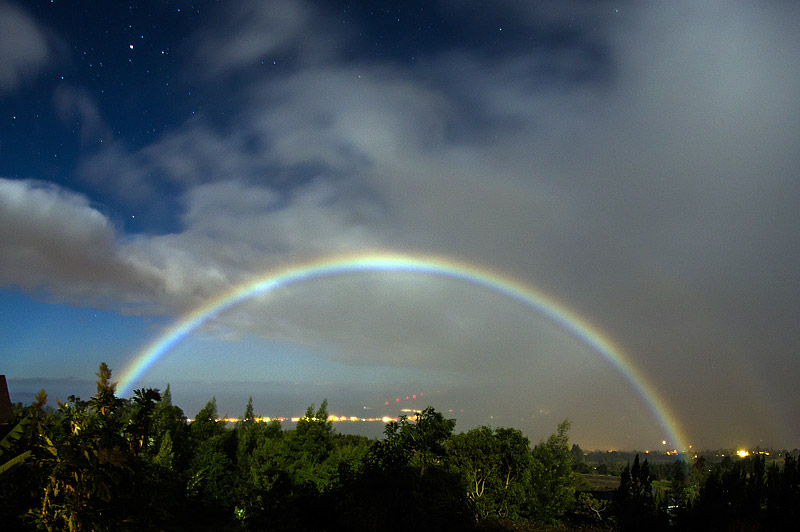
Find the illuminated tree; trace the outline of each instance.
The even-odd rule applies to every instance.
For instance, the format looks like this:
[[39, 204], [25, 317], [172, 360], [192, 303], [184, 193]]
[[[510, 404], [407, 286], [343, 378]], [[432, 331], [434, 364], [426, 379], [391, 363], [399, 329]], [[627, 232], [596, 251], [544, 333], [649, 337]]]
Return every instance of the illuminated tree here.
[[529, 494], [529, 515], [537, 521], [550, 522], [558, 520], [570, 509], [574, 502], [575, 483], [571, 466], [572, 462], [570, 451], [568, 433], [570, 426], [570, 421], [566, 419], [559, 424], [557, 432], [553, 434], [546, 440], [541, 441], [533, 450]]
[[288, 470], [295, 484], [317, 492], [323, 492], [336, 479], [336, 470], [334, 462], [330, 459], [333, 446], [334, 431], [332, 423], [329, 419], [326, 398], [315, 412], [313, 404], [308, 407], [304, 416], [298, 420], [295, 430], [287, 432], [286, 439], [287, 449], [289, 453]]
[[41, 444], [44, 456], [38, 465], [48, 472], [48, 479], [43, 489], [40, 507], [31, 510], [31, 516], [38, 525], [46, 530], [66, 530], [73, 532], [88, 530], [124, 529], [123, 523], [131, 520], [125, 502], [131, 498], [132, 474], [131, 461], [133, 457], [123, 431], [124, 402], [114, 396], [114, 384], [110, 383], [111, 371], [106, 364], [102, 363], [97, 374], [97, 394], [86, 403], [71, 395], [59, 408], [59, 431], [53, 431], [53, 438], [43, 436]]
[[495, 432], [495, 437], [498, 443], [498, 458], [500, 466], [498, 472], [500, 478], [499, 503], [499, 515], [503, 517], [516, 517], [522, 513], [526, 495], [525, 491], [531, 479], [533, 460], [533, 456], [531, 452], [529, 439], [518, 429], [508, 428], [497, 428]]
[[426, 472], [431, 466], [441, 463], [446, 453], [444, 445], [453, 432], [455, 425], [455, 419], [445, 419], [443, 415], [431, 407], [427, 408], [416, 415], [415, 423], [410, 422], [406, 416], [402, 416], [398, 422], [391, 422], [387, 424], [384, 433], [386, 438], [375, 446], [374, 453], [384, 468], [390, 470], [405, 467], [410, 467], [418, 472], [420, 478], [424, 476]]
[[156, 406], [161, 397], [157, 389], [140, 389], [134, 391], [134, 397], [130, 406], [130, 418], [126, 429], [131, 449], [135, 455], [150, 449], [153, 441], [154, 421], [153, 417]]
[[446, 418], [431, 406], [416, 415], [416, 421], [411, 421], [405, 416], [386, 425], [384, 438], [374, 442], [370, 450], [363, 476], [351, 486], [352, 494], [350, 500], [360, 511], [349, 514], [358, 529], [395, 531], [404, 530], [454, 530], [467, 528], [473, 517], [460, 475], [447, 465], [447, 446], [455, 425], [455, 420]]
[[529, 440], [517, 429], [498, 428], [494, 431], [488, 427], [482, 426], [460, 434], [453, 435], [448, 442], [448, 460], [452, 466], [463, 478], [467, 495], [474, 506], [476, 518], [481, 519], [492, 517], [517, 517], [523, 510], [526, 495], [525, 490], [529, 480], [531, 461], [531, 452]]
[[497, 444], [492, 429], [485, 426], [481, 426], [464, 433], [453, 435], [448, 442], [448, 460], [453, 468], [460, 474], [466, 484], [465, 489], [468, 497], [475, 509], [475, 514], [478, 519], [484, 519], [497, 513], [497, 505], [496, 494], [499, 483], [498, 473], [499, 467]]
[[212, 398], [198, 413], [189, 428], [193, 452], [188, 469], [187, 491], [191, 497], [200, 503], [221, 514], [228, 512], [232, 506], [233, 500], [235, 442], [232, 432], [227, 430], [223, 422], [217, 420], [217, 408], [216, 399]]
[[[173, 405], [170, 386], [168, 383], [160, 399], [154, 406], [152, 414], [152, 450], [161, 455], [160, 462], [164, 465], [165, 456], [171, 456], [171, 462], [173, 466], [181, 470], [185, 469], [188, 463], [190, 450], [189, 439], [189, 430], [186, 417], [180, 407]], [[167, 444], [163, 443], [166, 438], [171, 441]], [[163, 448], [166, 454], [161, 453]]]

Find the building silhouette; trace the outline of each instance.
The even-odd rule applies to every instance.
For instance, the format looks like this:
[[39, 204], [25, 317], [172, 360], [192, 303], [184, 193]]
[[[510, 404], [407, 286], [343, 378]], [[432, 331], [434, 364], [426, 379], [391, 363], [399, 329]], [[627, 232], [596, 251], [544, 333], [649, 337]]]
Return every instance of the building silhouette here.
[[0, 375], [0, 426], [9, 424], [13, 418], [13, 411], [8, 389], [5, 375]]

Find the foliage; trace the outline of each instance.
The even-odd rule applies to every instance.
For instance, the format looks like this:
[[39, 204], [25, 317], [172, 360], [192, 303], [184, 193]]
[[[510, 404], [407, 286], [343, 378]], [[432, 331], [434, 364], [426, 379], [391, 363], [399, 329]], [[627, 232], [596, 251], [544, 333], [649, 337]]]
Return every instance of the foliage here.
[[189, 441], [191, 456], [186, 473], [187, 477], [186, 489], [191, 502], [195, 504], [209, 509], [213, 516], [229, 514], [234, 506], [234, 469], [235, 441], [234, 434], [226, 429], [224, 422], [218, 420], [216, 399], [212, 398], [197, 414], [189, 427]]
[[328, 420], [327, 400], [323, 400], [319, 408], [315, 412], [313, 404], [309, 406], [304, 416], [297, 423], [295, 430], [286, 435], [287, 450], [290, 457], [288, 470], [293, 479], [295, 484], [320, 493], [329, 487], [335, 478], [336, 472], [335, 464], [331, 457], [331, 453], [333, 449], [333, 432], [332, 422]]
[[736, 462], [726, 461], [714, 467], [701, 487], [695, 504], [687, 510], [683, 520], [687, 528], [694, 530], [795, 530], [800, 516], [800, 474], [796, 455], [786, 452], [784, 456], [782, 469], [774, 462], [768, 468], [763, 455], [755, 454]]
[[574, 504], [575, 481], [572, 469], [572, 459], [569, 444], [568, 433], [570, 426], [569, 420], [564, 420], [559, 425], [556, 433], [536, 445], [533, 451], [533, 459], [529, 492], [529, 515], [535, 519], [546, 522], [553, 522], [563, 517]]
[[39, 528], [46, 530], [62, 530], [77, 531], [115, 528], [122, 529], [126, 519], [124, 502], [128, 495], [127, 490], [132, 484], [130, 461], [132, 457], [128, 443], [123, 435], [122, 402], [114, 396], [113, 387], [109, 380], [111, 373], [106, 364], [101, 364], [98, 374], [97, 394], [87, 402], [71, 396], [66, 403], [60, 404], [59, 417], [52, 439], [45, 434], [40, 444], [45, 456], [38, 462], [47, 475], [39, 507], [30, 509], [30, 515]]
[[622, 530], [640, 530], [647, 529], [654, 530], [660, 525], [659, 516], [656, 511], [656, 501], [654, 495], [653, 483], [654, 479], [650, 472], [650, 468], [647, 458], [641, 464], [638, 453], [634, 459], [633, 465], [624, 469], [621, 475], [621, 481], [615, 497], [615, 512], [617, 520]]
[[467, 495], [474, 508], [475, 515], [478, 520], [505, 518], [518, 518], [523, 512], [526, 487], [530, 479], [530, 470], [532, 459], [529, 439], [516, 429], [501, 428], [493, 430], [488, 427], [482, 426], [451, 437], [448, 446], [448, 458], [452, 466], [460, 475], [464, 481]]
[[362, 473], [351, 480], [342, 494], [346, 503], [343, 507], [350, 527], [363, 530], [458, 530], [470, 524], [472, 514], [460, 478], [447, 464], [447, 446], [455, 426], [455, 420], [447, 419], [433, 408], [429, 407], [417, 413], [413, 420], [403, 416], [397, 421], [388, 423], [384, 431], [385, 437], [372, 443]]
[[[189, 430], [186, 417], [180, 408], [172, 404], [171, 392], [169, 383], [158, 401], [154, 406], [151, 415], [151, 444], [148, 449], [150, 455], [161, 456], [160, 460], [162, 467], [166, 465], [167, 469], [185, 470], [188, 464], [190, 450], [189, 439]], [[169, 458], [169, 463], [164, 462]], [[169, 442], [165, 443], [166, 438]]]
[[609, 511], [611, 507], [610, 501], [595, 498], [593, 495], [585, 491], [577, 493], [576, 506], [576, 517], [583, 517], [583, 520], [599, 524], [607, 523]]
[[373, 449], [373, 457], [379, 466], [388, 471], [396, 471], [406, 468], [411, 468], [418, 472], [421, 479], [430, 467], [440, 464], [445, 456], [445, 443], [452, 434], [455, 426], [455, 419], [445, 419], [443, 415], [429, 407], [416, 415], [413, 423], [405, 416], [401, 416], [399, 420], [388, 423], [384, 431], [385, 439], [376, 443]]
[[15, 443], [21, 439], [27, 426], [31, 423], [32, 419], [29, 415], [16, 424], [0, 441], [0, 459], [5, 460], [5, 462], [0, 463], [0, 477], [13, 468], [19, 465], [28, 458], [31, 454], [30, 450], [25, 451], [7, 460], [2, 456], [13, 449]]
[[448, 459], [452, 466], [461, 476], [465, 484], [464, 488], [470, 501], [474, 507], [477, 519], [484, 519], [499, 514], [497, 496], [499, 489], [499, 465], [497, 457], [497, 445], [492, 428], [481, 426], [464, 433], [453, 435], [450, 439], [448, 447]]
[[171, 390], [137, 389], [130, 399], [117, 398], [110, 368], [102, 363], [97, 374], [97, 393], [87, 401], [72, 396], [57, 409], [45, 408], [47, 394], [41, 391], [32, 405], [15, 411], [16, 421], [0, 442], [0, 458], [5, 459], [0, 480], [0, 520], [8, 530], [179, 530], [282, 530], [286, 531], [359, 530], [566, 530], [575, 525], [584, 530], [794, 530], [800, 515], [800, 468], [796, 455], [790, 453], [768, 465], [762, 455], [710, 464], [700, 455], [690, 464], [680, 460], [652, 465], [637, 455], [622, 470], [619, 488], [612, 502], [578, 485], [574, 471], [586, 467], [583, 450], [568, 442], [569, 421], [562, 422], [555, 433], [531, 448], [528, 438], [517, 429], [481, 427], [455, 434], [455, 422], [429, 406], [413, 418], [403, 417], [386, 425], [383, 439], [338, 434], [328, 418], [328, 402], [310, 406], [295, 427], [285, 430], [279, 422], [260, 423], [250, 399], [239, 422], [231, 427], [220, 421], [213, 397], [189, 424], [181, 409], [172, 404]]
[[570, 450], [572, 468], [575, 472], [585, 474], [591, 472], [591, 469], [587, 463], [586, 458], [582, 449], [578, 444], [573, 444]]

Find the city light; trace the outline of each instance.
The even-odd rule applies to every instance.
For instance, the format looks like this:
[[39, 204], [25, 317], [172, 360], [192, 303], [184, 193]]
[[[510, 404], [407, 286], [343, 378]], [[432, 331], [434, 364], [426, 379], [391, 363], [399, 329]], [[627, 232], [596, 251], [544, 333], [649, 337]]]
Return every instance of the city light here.
[[[334, 414], [328, 416], [327, 421], [332, 423], [343, 422], [360, 422], [371, 423], [375, 422], [386, 423], [400, 421], [399, 417], [384, 416], [380, 417], [339, 416]], [[306, 418], [302, 416], [285, 417], [283, 416], [277, 417], [263, 416], [261, 417], [255, 417], [254, 421], [258, 423], [268, 423], [272, 421], [287, 422], [296, 423]], [[242, 421], [240, 418], [233, 417], [217, 418], [216, 422], [235, 423]], [[416, 415], [409, 415], [406, 419], [410, 422], [416, 421]], [[189, 418], [186, 420], [191, 423], [195, 419]]]

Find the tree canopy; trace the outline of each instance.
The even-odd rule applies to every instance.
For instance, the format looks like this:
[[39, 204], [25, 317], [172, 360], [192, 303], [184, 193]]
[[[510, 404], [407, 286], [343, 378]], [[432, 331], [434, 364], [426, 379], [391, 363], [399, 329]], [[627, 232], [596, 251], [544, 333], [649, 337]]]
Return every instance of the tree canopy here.
[[284, 428], [279, 421], [260, 422], [251, 398], [237, 424], [220, 421], [214, 397], [189, 422], [181, 409], [172, 403], [171, 388], [135, 390], [130, 400], [117, 397], [110, 367], [102, 363], [97, 373], [97, 393], [86, 401], [73, 396], [56, 408], [47, 407], [46, 392], [40, 392], [30, 407], [16, 406], [14, 422], [0, 437], [0, 520], [8, 530], [67, 530], [73, 532], [96, 530], [386, 530], [534, 530], [541, 526], [580, 526], [582, 530], [661, 530], [746, 530], [760, 523], [770, 530], [793, 530], [800, 511], [800, 467], [793, 453], [767, 466], [762, 455], [710, 465], [700, 456], [691, 465], [681, 460], [655, 466], [637, 456], [623, 468], [614, 501], [593, 498], [579, 472], [588, 469], [582, 450], [569, 442], [570, 421], [560, 422], [555, 432], [535, 445], [517, 428], [479, 426], [456, 434], [454, 421], [432, 407], [388, 423], [380, 439], [338, 433], [329, 419], [327, 399], [310, 407], [293, 428]]

